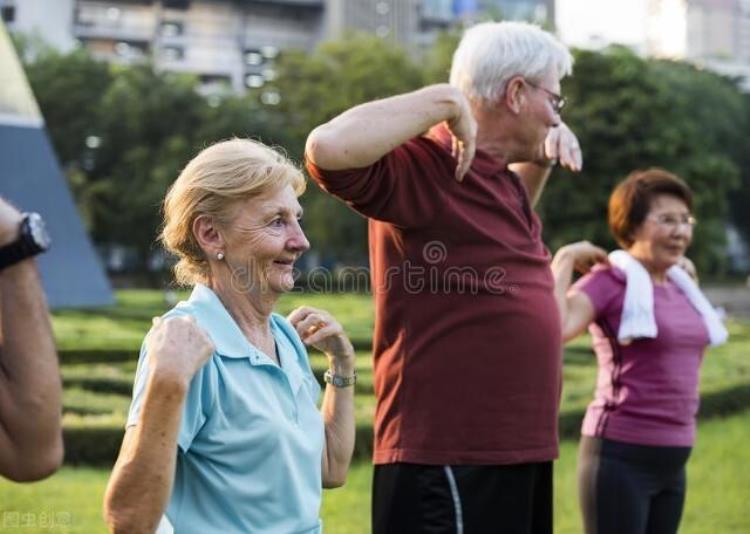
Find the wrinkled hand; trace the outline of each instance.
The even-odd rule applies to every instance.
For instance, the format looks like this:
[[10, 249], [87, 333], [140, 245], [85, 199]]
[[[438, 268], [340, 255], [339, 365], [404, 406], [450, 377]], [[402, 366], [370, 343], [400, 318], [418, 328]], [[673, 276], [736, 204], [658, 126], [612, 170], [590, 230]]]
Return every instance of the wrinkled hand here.
[[561, 122], [558, 126], [551, 128], [547, 136], [543, 145], [543, 150], [542, 161], [558, 161], [560, 165], [574, 172], [579, 172], [582, 168], [583, 161], [581, 149], [577, 138], [575, 135], [565, 123]]
[[3, 246], [13, 242], [17, 239], [22, 218], [22, 214], [10, 204], [0, 197], [0, 246]]
[[305, 344], [316, 348], [330, 357], [339, 360], [354, 359], [354, 350], [352, 345], [339, 322], [330, 314], [323, 310], [307, 306], [302, 306], [290, 313], [288, 319], [295, 328]]
[[179, 379], [189, 382], [202, 366], [208, 361], [215, 350], [213, 343], [206, 332], [200, 328], [192, 316], [181, 316], [164, 319], [157, 317], [153, 319], [153, 326], [146, 343], [149, 356], [149, 365], [152, 373]]
[[693, 262], [687, 257], [683, 256], [678, 262], [677, 265], [687, 272], [690, 277], [697, 283], [698, 281], [698, 277], [696, 268]]
[[474, 118], [467, 100], [462, 93], [458, 92], [458, 104], [455, 116], [447, 122], [448, 128], [452, 135], [451, 155], [457, 160], [457, 164], [455, 172], [455, 179], [460, 183], [468, 171], [475, 155], [476, 147], [477, 124]]
[[559, 252], [569, 256], [573, 261], [574, 265], [574, 269], [580, 273], [585, 274], [597, 263], [609, 264], [608, 254], [605, 250], [592, 244], [588, 241], [582, 241], [570, 244], [561, 248]]

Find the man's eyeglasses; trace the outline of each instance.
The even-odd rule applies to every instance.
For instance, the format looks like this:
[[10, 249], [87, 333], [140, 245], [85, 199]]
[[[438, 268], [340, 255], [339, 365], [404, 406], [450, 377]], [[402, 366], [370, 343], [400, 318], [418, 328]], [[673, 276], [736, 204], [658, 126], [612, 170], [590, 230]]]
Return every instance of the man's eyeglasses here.
[[550, 103], [555, 113], [560, 114], [562, 110], [565, 106], [567, 102], [566, 98], [559, 94], [553, 92], [545, 88], [524, 79], [524, 82], [533, 88], [540, 90], [546, 93], [550, 98]]
[[692, 229], [697, 223], [696, 218], [690, 215], [664, 214], [661, 214], [648, 217], [661, 226], [670, 229], [674, 229], [683, 226], [687, 226]]

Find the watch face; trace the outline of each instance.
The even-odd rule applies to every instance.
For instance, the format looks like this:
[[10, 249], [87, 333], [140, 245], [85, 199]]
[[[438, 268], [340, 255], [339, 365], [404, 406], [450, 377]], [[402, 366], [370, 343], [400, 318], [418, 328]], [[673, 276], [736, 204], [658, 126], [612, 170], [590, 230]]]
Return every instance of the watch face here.
[[31, 213], [28, 217], [28, 225], [31, 236], [35, 243], [43, 250], [47, 250], [51, 244], [51, 240], [47, 231], [43, 220], [39, 214]]

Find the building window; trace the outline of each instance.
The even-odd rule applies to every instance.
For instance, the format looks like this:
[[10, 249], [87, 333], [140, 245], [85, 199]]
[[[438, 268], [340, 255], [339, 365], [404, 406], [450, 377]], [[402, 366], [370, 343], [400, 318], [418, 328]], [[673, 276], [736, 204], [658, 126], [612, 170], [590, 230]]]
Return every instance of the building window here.
[[264, 56], [260, 51], [256, 50], [246, 50], [245, 55], [245, 61], [246, 65], [251, 66], [261, 66], [264, 62]]
[[245, 78], [245, 82], [248, 88], [261, 88], [264, 84], [264, 78], [262, 74], [248, 74]]
[[6, 23], [13, 23], [15, 20], [16, 10], [14, 5], [4, 5], [0, 10], [2, 16], [2, 20]]
[[164, 47], [161, 52], [162, 58], [167, 61], [181, 61], [184, 57], [184, 47], [169, 46], [171, 47]]
[[165, 37], [175, 37], [179, 36], [183, 34], [184, 27], [182, 22], [166, 21], [161, 24], [161, 35]]

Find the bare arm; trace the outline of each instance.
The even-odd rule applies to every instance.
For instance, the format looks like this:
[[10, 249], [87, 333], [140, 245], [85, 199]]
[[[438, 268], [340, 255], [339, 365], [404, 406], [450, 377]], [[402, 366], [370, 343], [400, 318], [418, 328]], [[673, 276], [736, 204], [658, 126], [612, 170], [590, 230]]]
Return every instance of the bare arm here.
[[584, 241], [562, 247], [556, 253], [551, 266], [555, 283], [555, 295], [560, 313], [563, 340], [568, 341], [580, 335], [595, 318], [595, 309], [589, 297], [581, 292], [569, 292], [574, 269], [585, 272], [596, 262], [608, 262], [606, 252], [602, 249]]
[[[325, 441], [322, 463], [322, 480], [324, 488], [334, 488], [344, 485], [351, 460], [355, 441], [354, 386], [336, 387], [327, 383], [321, 408], [324, 423]], [[335, 375], [345, 377], [353, 376], [355, 369], [354, 351], [340, 324], [327, 312], [309, 307], [301, 307], [289, 314], [289, 320], [295, 327], [305, 343], [322, 351], [328, 356], [330, 369]]]
[[[0, 474], [16, 481], [29, 481], [41, 479], [53, 473], [61, 464], [63, 455], [61, 428], [61, 383], [57, 354], [44, 295], [34, 259], [27, 259], [0, 272]], [[0, 198], [0, 247], [17, 239], [21, 215]]]
[[461, 179], [468, 169], [475, 151], [476, 124], [465, 98], [459, 90], [447, 84], [440, 84], [426, 87], [417, 91], [359, 105], [344, 112], [327, 123], [317, 127], [308, 137], [305, 152], [307, 159], [324, 170], [340, 170], [367, 167], [400, 145], [430, 129], [434, 125], [446, 121], [455, 137], [454, 155], [459, 161], [456, 173], [457, 179]]
[[554, 163], [558, 160], [561, 166], [575, 172], [579, 172], [582, 168], [582, 155], [578, 140], [574, 133], [570, 130], [566, 124], [562, 122], [550, 130], [540, 151], [538, 160], [533, 162], [514, 163], [509, 166], [520, 178], [528, 194], [532, 208], [536, 205], [540, 198]]
[[139, 422], [126, 431], [121, 450], [108, 484], [104, 500], [104, 517], [111, 533], [153, 533], [158, 525], [171, 494], [175, 469], [178, 437], [183, 407], [191, 378], [213, 352], [212, 344], [191, 318], [181, 317], [159, 322], [149, 336], [149, 375]]

